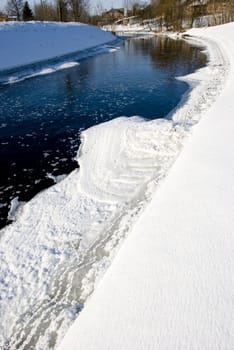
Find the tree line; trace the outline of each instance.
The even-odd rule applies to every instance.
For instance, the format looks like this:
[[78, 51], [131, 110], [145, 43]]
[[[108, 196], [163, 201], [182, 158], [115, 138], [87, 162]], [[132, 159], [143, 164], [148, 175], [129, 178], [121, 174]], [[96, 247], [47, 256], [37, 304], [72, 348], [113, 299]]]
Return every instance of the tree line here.
[[[180, 31], [186, 28], [191, 27], [196, 19], [208, 17], [212, 20], [212, 24], [219, 24], [234, 21], [234, 0], [230, 0], [226, 1], [222, 0], [152, 0], [149, 2], [144, 2], [144, 0], [123, 0], [123, 6], [125, 10], [125, 15], [130, 16], [135, 16], [140, 20], [145, 20], [155, 18], [159, 24], [159, 28], [165, 28], [169, 30]], [[30, 20], [32, 19], [44, 21], [77, 21], [86, 22], [94, 24], [99, 24], [105, 13], [104, 8], [102, 4], [102, 0], [100, 0], [90, 15], [90, 5], [89, 0], [39, 0], [34, 6], [33, 11], [29, 6], [28, 2], [23, 0], [8, 0], [6, 8], [7, 14], [11, 16], [15, 16], [18, 20]], [[110, 21], [114, 21], [113, 17]]]
[[60, 22], [74, 21], [89, 22], [89, 0], [41, 0], [35, 4], [33, 9], [30, 8], [28, 1], [24, 2], [23, 0], [8, 0], [7, 4], [5, 9], [8, 16], [13, 16], [18, 20], [22, 20], [27, 21], [31, 20], [48, 21], [62, 21]]
[[[234, 21], [234, 0], [223, 1], [223, 0], [156, 0], [152, 0], [148, 10], [151, 14], [161, 20], [165, 25], [169, 29], [181, 31], [185, 27], [192, 27], [195, 20], [199, 18], [201, 19], [203, 18], [203, 24], [208, 23], [206, 24], [212, 23], [212, 25], [224, 23]], [[207, 22], [204, 21], [205, 17], [207, 20]]]
[[[158, 31], [162, 31], [164, 29], [177, 31], [181, 31], [193, 26], [195, 22], [198, 23], [198, 19], [201, 19], [201, 25], [211, 25], [220, 24], [232, 21], [234, 21], [234, 0], [224, 1], [226, 0], [153, 0], [146, 2], [143, 0], [123, 0], [123, 7], [128, 9], [127, 16], [135, 16], [139, 22], [149, 19], [155, 19], [158, 25]], [[105, 15], [101, 1], [100, 1], [98, 6], [96, 15], [92, 17], [92, 22], [95, 24], [104, 23], [103, 18]], [[110, 18], [110, 25], [115, 22], [115, 18]]]

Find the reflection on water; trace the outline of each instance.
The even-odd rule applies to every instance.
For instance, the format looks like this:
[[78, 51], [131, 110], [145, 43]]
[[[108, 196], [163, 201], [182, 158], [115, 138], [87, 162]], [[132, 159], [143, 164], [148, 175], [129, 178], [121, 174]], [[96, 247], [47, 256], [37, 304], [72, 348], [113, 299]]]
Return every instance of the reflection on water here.
[[206, 60], [205, 55], [196, 47], [189, 46], [186, 42], [157, 37], [127, 40], [119, 50], [108, 54], [104, 54], [81, 61], [79, 66], [47, 75], [35, 77], [16, 84], [0, 86], [0, 162], [1, 166], [0, 179], [0, 226], [5, 225], [11, 199], [18, 196], [21, 201], [28, 200], [39, 191], [54, 183], [49, 174], [58, 175], [68, 173], [78, 165], [73, 159], [79, 146], [79, 134], [81, 130], [96, 124], [121, 116], [141, 115], [146, 118], [154, 118], [165, 117], [171, 109], [175, 107], [188, 87], [185, 83], [176, 80], [175, 77], [190, 73], [205, 64]]

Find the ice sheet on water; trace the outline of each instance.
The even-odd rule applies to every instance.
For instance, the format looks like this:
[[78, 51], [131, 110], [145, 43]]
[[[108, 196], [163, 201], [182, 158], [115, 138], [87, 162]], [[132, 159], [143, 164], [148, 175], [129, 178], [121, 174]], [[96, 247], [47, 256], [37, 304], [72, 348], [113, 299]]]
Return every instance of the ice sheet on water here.
[[8, 215], [8, 220], [12, 221], [16, 220], [19, 214], [19, 209], [22, 209], [22, 207], [24, 203], [24, 202], [19, 201], [18, 197], [16, 197], [12, 199], [10, 205], [10, 209]]
[[43, 68], [37, 71], [37, 70], [33, 72], [29, 73], [22, 76], [20, 75], [15, 75], [8, 77], [7, 81], [4, 82], [4, 85], [18, 83], [28, 79], [33, 78], [39, 76], [51, 74], [62, 70], [71, 68], [79, 65], [79, 63], [77, 62], [66, 62], [58, 65], [57, 64], [53, 66], [53, 64], [51, 67]]
[[58, 183], [66, 178], [67, 175], [66, 174], [55, 176], [53, 174], [49, 173], [47, 173], [47, 177], [53, 180], [55, 182], [53, 183]]

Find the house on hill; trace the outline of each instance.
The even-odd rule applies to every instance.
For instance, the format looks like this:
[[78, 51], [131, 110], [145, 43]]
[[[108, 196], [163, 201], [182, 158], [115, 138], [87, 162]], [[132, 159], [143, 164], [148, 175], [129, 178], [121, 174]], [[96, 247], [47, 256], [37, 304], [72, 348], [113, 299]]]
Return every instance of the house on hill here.
[[17, 21], [17, 17], [15, 16], [9, 16], [2, 14], [0, 14], [0, 22], [15, 21]]
[[111, 8], [113, 9], [111, 9], [107, 11], [102, 14], [102, 19], [103, 25], [106, 24], [110, 24], [114, 22], [123, 18], [124, 18], [124, 10], [123, 8], [117, 9]]
[[202, 0], [198, 1], [192, 1], [191, 5], [190, 3], [190, 8], [191, 8], [193, 12], [193, 16], [196, 17], [201, 16], [206, 14], [207, 10], [207, 6], [208, 0]]

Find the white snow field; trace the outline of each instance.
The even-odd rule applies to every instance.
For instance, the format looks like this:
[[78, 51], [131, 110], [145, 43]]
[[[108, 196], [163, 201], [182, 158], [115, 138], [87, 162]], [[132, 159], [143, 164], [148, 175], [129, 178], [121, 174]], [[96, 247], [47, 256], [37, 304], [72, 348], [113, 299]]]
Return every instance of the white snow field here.
[[[60, 349], [153, 349], [158, 348], [182, 349], [195, 348], [216, 349], [228, 348], [232, 330], [227, 324], [232, 321], [231, 295], [233, 290], [232, 273], [232, 221], [233, 191], [232, 184], [233, 170], [232, 147], [233, 123], [231, 119], [234, 45], [231, 40], [234, 24], [190, 33], [203, 37], [210, 54], [210, 60], [208, 66], [189, 76], [179, 78], [189, 82], [193, 88], [181, 104], [167, 119], [148, 121], [136, 116], [129, 118], [121, 117], [91, 128], [82, 132], [82, 144], [77, 157], [80, 167], [54, 186], [40, 193], [27, 203], [18, 206], [16, 213], [12, 212], [17, 221], [0, 231], [0, 349], [55, 349], [61, 342], [63, 337], [113, 259], [131, 228], [135, 227], [119, 252], [115, 260], [62, 343]], [[186, 147], [167, 178], [163, 181], [182, 148], [185, 142]], [[154, 194], [153, 200], [142, 214], [143, 210]], [[200, 127], [194, 127], [202, 116]], [[217, 98], [211, 110], [207, 111]], [[193, 130], [193, 137], [187, 140]]]
[[0, 44], [1, 48], [0, 61], [0, 71], [30, 64], [54, 58], [84, 50], [113, 41], [115, 38], [112, 34], [104, 31], [94, 26], [78, 23], [37, 22], [35, 20], [30, 22], [14, 22], [0, 23]]
[[[192, 121], [202, 116], [202, 120], [193, 129], [193, 133], [165, 179], [154, 194], [152, 200], [141, 215], [100, 283], [60, 345], [58, 350], [108, 350], [145, 350], [154, 349], [234, 350], [234, 97], [234, 23], [210, 28], [189, 30], [188, 34], [207, 42], [210, 54], [210, 66], [193, 75], [193, 79], [201, 79], [199, 96], [193, 91], [187, 104], [188, 106], [195, 97], [198, 110], [192, 109], [186, 115]], [[208, 106], [217, 92], [217, 85], [223, 86], [223, 78], [226, 68], [228, 72], [225, 86], [207, 111]], [[149, 128], [152, 153], [158, 146], [153, 133], [154, 121]], [[174, 114], [173, 119], [179, 121], [185, 106]], [[134, 126], [143, 140], [145, 136], [141, 128], [149, 124], [143, 122], [140, 129]], [[173, 135], [172, 131], [165, 122], [164, 128]], [[164, 157], [169, 156], [165, 148]]]

